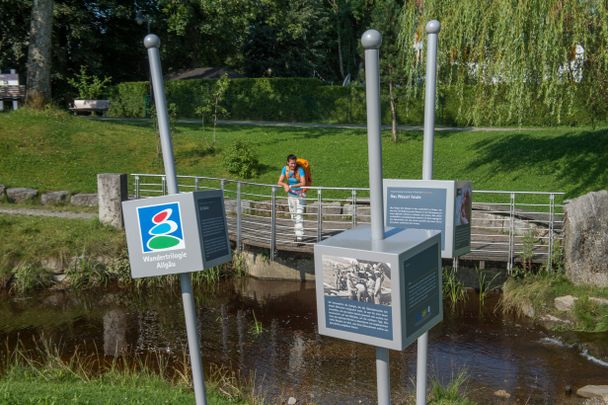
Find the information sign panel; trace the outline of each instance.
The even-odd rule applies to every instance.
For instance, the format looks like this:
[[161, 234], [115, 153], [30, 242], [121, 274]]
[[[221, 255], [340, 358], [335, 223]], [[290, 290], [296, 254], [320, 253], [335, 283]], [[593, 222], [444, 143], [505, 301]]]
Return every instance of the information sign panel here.
[[423, 333], [441, 321], [443, 316], [441, 288], [440, 231], [390, 229], [383, 240], [371, 242], [371, 231], [369, 226], [361, 226], [344, 232], [315, 245], [315, 270], [318, 322], [320, 334], [391, 349], [402, 350]]
[[231, 252], [227, 230], [223, 194], [220, 190], [210, 190], [126, 201], [122, 205], [132, 278], [137, 278], [200, 271], [226, 262], [231, 259]]
[[405, 229], [416, 229], [437, 230], [441, 231], [441, 237], [442, 257], [447, 258], [454, 257], [469, 253], [470, 247], [471, 194], [471, 183], [463, 181], [385, 179], [383, 182], [385, 207], [384, 211], [385, 225]]

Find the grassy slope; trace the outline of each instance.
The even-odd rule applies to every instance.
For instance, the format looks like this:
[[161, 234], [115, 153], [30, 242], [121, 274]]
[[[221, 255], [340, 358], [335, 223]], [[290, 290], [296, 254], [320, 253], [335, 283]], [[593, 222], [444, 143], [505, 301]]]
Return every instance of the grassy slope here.
[[2, 255], [2, 259], [37, 258], [41, 259], [50, 256], [59, 256], [63, 255], [68, 258], [74, 255], [85, 254], [93, 257], [114, 254], [124, 246], [124, 237], [122, 233], [110, 227], [101, 225], [97, 220], [87, 220], [56, 218], [46, 218], [42, 221], [39, 217], [0, 215], [0, 236], [3, 241], [0, 251]]
[[[0, 115], [0, 183], [9, 186], [33, 187], [43, 190], [95, 191], [96, 183], [95, 175], [101, 172], [162, 173], [162, 165], [156, 157], [156, 136], [150, 124], [139, 122], [100, 122], [58, 113], [35, 113], [21, 110], [14, 113]], [[434, 179], [471, 179], [476, 189], [566, 191], [569, 196], [577, 196], [585, 192], [604, 188], [608, 180], [608, 162], [604, 157], [608, 144], [608, 129], [551, 128], [553, 129], [496, 132], [468, 131], [435, 134]], [[217, 138], [219, 153], [212, 155], [203, 153], [211, 141], [211, 131], [202, 132], [199, 125], [179, 126], [174, 136], [174, 148], [178, 174], [230, 177], [223, 167], [221, 151], [238, 139], [245, 139], [253, 145], [262, 165], [261, 174], [253, 181], [275, 183], [286, 156], [291, 151], [312, 161], [315, 185], [368, 187], [366, 131], [362, 130], [280, 128], [227, 126], [218, 128]], [[421, 178], [422, 132], [401, 133], [399, 144], [391, 144], [388, 132], [383, 134], [383, 169], [385, 178]]]

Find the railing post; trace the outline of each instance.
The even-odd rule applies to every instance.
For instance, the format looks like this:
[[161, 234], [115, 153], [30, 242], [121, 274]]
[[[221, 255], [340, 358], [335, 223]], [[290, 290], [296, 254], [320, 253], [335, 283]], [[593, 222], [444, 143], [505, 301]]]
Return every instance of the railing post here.
[[508, 274], [512, 273], [515, 253], [515, 193], [510, 193], [509, 217], [510, 221], [509, 226], [509, 248], [507, 268]]
[[199, 177], [195, 177], [194, 181], [195, 183], [194, 187], [196, 192], [197, 191], [199, 190]]
[[322, 239], [322, 190], [318, 188], [317, 193], [318, 208], [317, 219], [317, 242], [320, 242]]
[[554, 220], [555, 200], [555, 196], [552, 192], [549, 197], [549, 233], [548, 250], [547, 267], [547, 271], [552, 272], [552, 260], [554, 245]]
[[352, 193], [352, 228], [355, 228], [357, 224], [357, 192], [353, 188]]
[[140, 197], [140, 177], [137, 175], [136, 174], [134, 181], [135, 190], [134, 193], [136, 199], [139, 199]]
[[276, 242], [276, 186], [272, 186], [271, 197], [271, 230], [270, 253], [270, 258], [273, 262], [275, 258]]
[[166, 180], [166, 176], [162, 176], [161, 181], [161, 193], [162, 195], [166, 195], [167, 193]]
[[237, 251], [240, 251], [242, 246], [241, 243], [241, 218], [242, 214], [241, 199], [241, 184], [240, 180], [237, 184], [236, 207], [236, 247]]
[[220, 188], [222, 192], [223, 194], [225, 190], [225, 179], [221, 179], [220, 182]]

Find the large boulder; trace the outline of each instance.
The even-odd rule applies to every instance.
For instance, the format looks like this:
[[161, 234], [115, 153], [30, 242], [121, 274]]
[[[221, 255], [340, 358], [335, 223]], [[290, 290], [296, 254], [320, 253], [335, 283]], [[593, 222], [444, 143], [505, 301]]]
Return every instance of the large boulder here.
[[570, 201], [565, 208], [564, 239], [564, 256], [566, 276], [575, 284], [593, 285], [600, 287], [608, 287], [608, 191], [604, 190], [597, 192], [592, 192]]
[[582, 387], [577, 390], [577, 395], [586, 398], [595, 398], [608, 399], [608, 385], [587, 385]]
[[14, 203], [19, 203], [33, 200], [38, 196], [38, 191], [34, 189], [28, 188], [7, 188], [6, 191], [7, 197], [9, 202]]
[[98, 195], [95, 193], [79, 193], [71, 196], [70, 203], [75, 206], [96, 207], [98, 206]]
[[66, 203], [69, 195], [69, 191], [53, 191], [51, 192], [43, 193], [41, 196], [41, 205], [58, 205]]

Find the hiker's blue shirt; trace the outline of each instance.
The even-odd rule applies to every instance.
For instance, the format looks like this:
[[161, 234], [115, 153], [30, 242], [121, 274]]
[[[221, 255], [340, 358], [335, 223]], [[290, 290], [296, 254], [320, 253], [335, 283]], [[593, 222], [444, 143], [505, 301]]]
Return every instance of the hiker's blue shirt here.
[[[284, 166], [281, 174], [287, 178], [289, 187], [299, 183], [301, 182], [296, 178], [295, 172], [290, 172], [286, 166]], [[301, 191], [301, 187], [294, 187], [296, 188], [291, 188], [288, 194], [292, 196], [300, 196]], [[303, 167], [295, 167], [299, 174], [300, 179], [305, 178], [305, 173]]]

